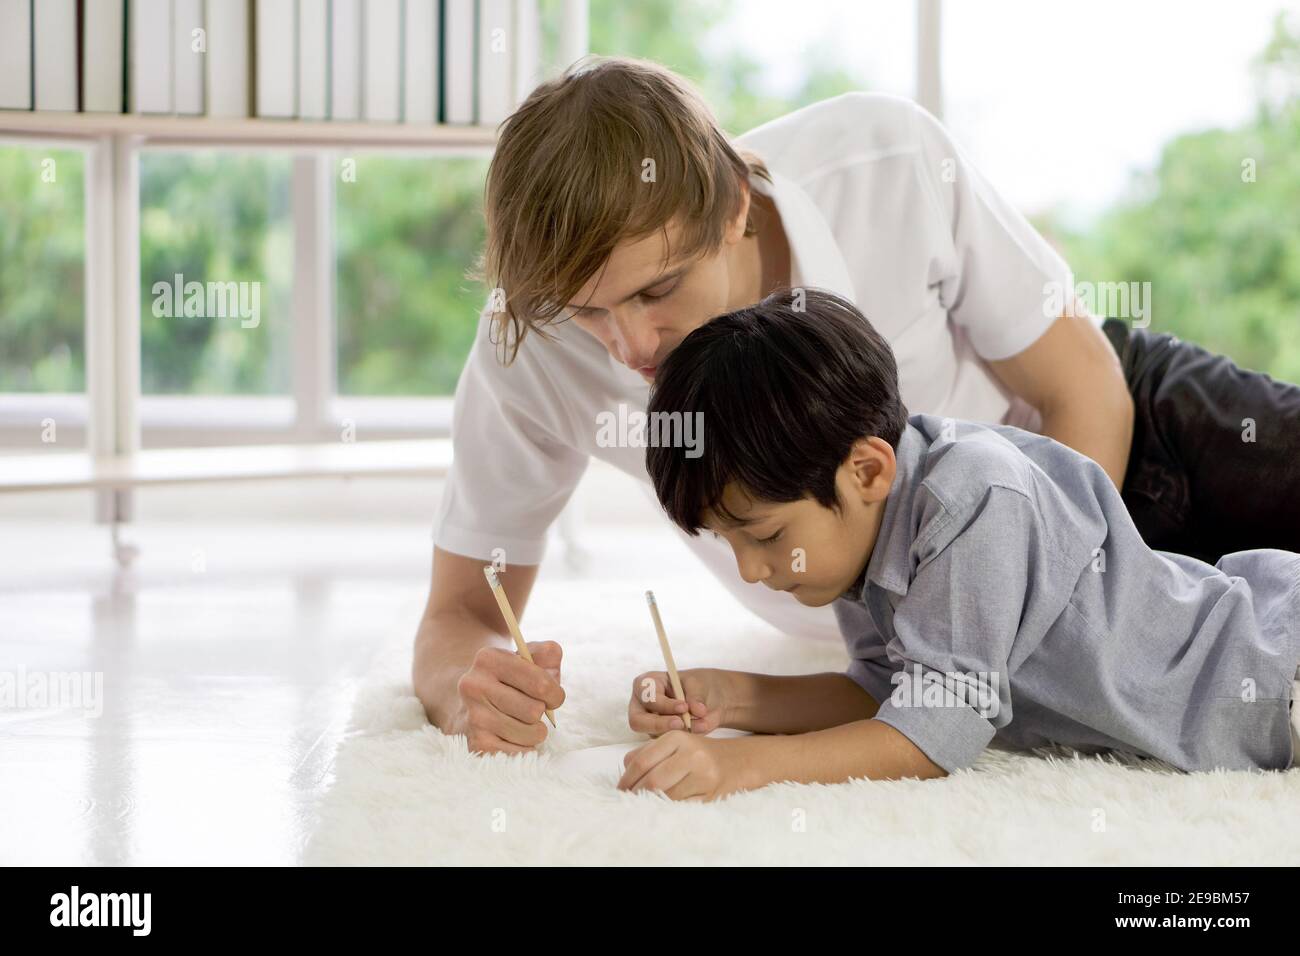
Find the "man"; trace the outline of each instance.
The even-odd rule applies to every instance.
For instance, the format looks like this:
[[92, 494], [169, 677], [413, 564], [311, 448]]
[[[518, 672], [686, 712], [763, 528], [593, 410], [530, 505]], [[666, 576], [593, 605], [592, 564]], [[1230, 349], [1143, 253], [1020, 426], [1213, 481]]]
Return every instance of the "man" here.
[[[465, 733], [472, 751], [524, 752], [544, 741], [543, 709], [563, 704], [558, 644], [534, 644], [532, 664], [513, 653], [481, 566], [500, 558], [510, 570], [501, 577], [516, 612], [522, 613], [543, 555], [546, 532], [595, 454], [648, 484], [643, 447], [610, 441], [600, 417], [644, 411], [656, 365], [689, 333], [716, 315], [757, 302], [776, 287], [821, 288], [845, 296], [883, 333], [896, 353], [902, 398], [910, 411], [1030, 428], [1079, 450], [1105, 468], [1150, 546], [1205, 556], [1248, 547], [1300, 547], [1300, 519], [1289, 513], [1280, 489], [1300, 487], [1300, 392], [1172, 339], [1101, 323], [1067, 302], [1059, 310], [1044, 308], [1074, 286], [1067, 265], [972, 167], [933, 117], [903, 98], [853, 93], [811, 105], [729, 141], [697, 94], [672, 72], [642, 60], [583, 60], [561, 78], [538, 87], [502, 127], [484, 195], [489, 237], [480, 272], [492, 291], [455, 396], [453, 467], [437, 515], [431, 588], [414, 646], [413, 681], [430, 720], [448, 733]], [[719, 541], [683, 537], [716, 576], [756, 613], [789, 633], [836, 637], [836, 621], [826, 608], [803, 608], [744, 582]], [[1243, 475], [1269, 484], [1273, 496], [1241, 492]], [[1264, 440], [1242, 443], [1242, 418], [1252, 418]]]

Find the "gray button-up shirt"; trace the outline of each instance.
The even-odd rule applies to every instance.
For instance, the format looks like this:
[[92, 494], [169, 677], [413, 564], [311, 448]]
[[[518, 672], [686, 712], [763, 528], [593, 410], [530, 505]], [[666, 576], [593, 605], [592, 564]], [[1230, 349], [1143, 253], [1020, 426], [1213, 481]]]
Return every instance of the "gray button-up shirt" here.
[[1227, 554], [1216, 566], [1145, 546], [1109, 476], [1096, 463], [1054, 440], [1014, 428], [914, 415], [897, 448], [898, 468], [871, 557], [859, 581], [832, 605], [853, 661], [846, 673], [880, 704], [876, 718], [899, 730], [948, 772], [970, 765], [994, 737], [1014, 749], [1063, 744], [1085, 752], [1115, 750], [1159, 758], [1181, 769], [1286, 769], [1293, 758], [1288, 709], [1300, 656], [1300, 555], [1274, 549]]

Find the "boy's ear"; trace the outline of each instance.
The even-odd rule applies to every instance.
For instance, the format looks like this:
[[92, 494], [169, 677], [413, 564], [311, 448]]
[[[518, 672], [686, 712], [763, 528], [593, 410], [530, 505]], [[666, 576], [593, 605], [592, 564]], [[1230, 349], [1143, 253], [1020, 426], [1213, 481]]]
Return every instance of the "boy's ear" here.
[[875, 436], [856, 440], [850, 451], [847, 463], [864, 502], [875, 503], [884, 500], [892, 485], [898, 467], [893, 447], [885, 440]]

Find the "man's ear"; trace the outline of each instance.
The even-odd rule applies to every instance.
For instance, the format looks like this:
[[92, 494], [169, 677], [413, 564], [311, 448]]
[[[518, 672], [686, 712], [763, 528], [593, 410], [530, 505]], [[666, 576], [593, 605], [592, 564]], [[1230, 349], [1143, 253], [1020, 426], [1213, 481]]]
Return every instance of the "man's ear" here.
[[752, 199], [751, 188], [747, 179], [742, 179], [741, 183], [742, 191], [741, 201], [738, 208], [738, 215], [729, 222], [725, 231], [725, 240], [731, 243], [737, 242], [744, 238]]

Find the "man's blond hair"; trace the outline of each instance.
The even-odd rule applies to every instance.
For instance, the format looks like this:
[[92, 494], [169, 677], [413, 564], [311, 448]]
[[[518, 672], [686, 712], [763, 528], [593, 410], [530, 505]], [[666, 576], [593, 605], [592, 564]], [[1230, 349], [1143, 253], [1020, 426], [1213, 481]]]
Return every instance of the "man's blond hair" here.
[[[585, 57], [556, 79], [540, 84], [502, 124], [485, 185], [486, 246], [471, 276], [497, 292], [489, 298], [494, 336], [506, 365], [512, 363], [526, 335], [534, 330], [545, 336], [545, 327], [565, 310], [569, 301], [603, 267], [619, 242], [640, 239], [665, 228], [675, 218], [683, 225], [679, 245], [671, 255], [709, 255], [721, 247], [726, 225], [738, 214], [749, 175], [772, 181], [763, 160], [733, 146], [699, 93], [684, 79], [654, 62], [630, 58]], [[751, 202], [745, 235], [755, 233], [757, 211]]]

